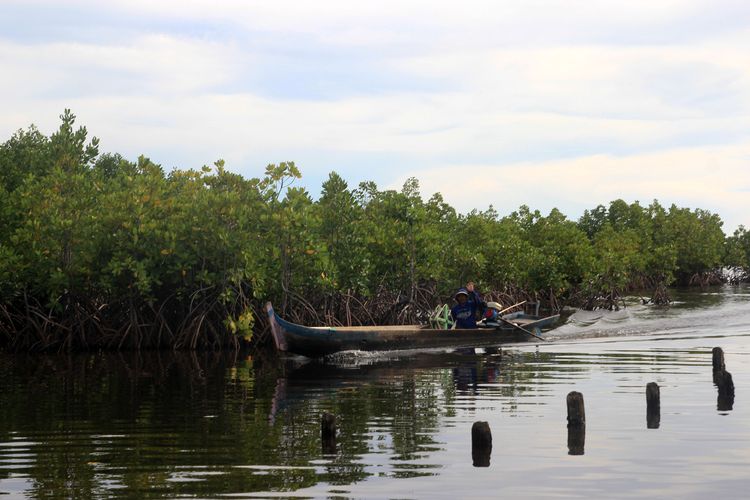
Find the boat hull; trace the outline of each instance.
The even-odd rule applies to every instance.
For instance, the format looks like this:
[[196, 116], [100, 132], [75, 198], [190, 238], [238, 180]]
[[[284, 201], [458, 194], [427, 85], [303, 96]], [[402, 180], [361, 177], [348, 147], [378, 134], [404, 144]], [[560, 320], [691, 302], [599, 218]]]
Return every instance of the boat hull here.
[[[273, 336], [278, 350], [315, 358], [341, 351], [354, 350], [368, 351], [452, 347], [477, 347], [529, 341], [534, 338], [519, 328], [504, 324], [494, 327], [449, 330], [425, 328], [419, 325], [364, 327], [309, 327], [282, 320], [274, 311], [272, 306], [269, 302], [266, 307]], [[544, 318], [543, 321], [524, 318], [516, 318], [520, 323], [530, 325], [536, 331], [556, 321], [558, 316]]]

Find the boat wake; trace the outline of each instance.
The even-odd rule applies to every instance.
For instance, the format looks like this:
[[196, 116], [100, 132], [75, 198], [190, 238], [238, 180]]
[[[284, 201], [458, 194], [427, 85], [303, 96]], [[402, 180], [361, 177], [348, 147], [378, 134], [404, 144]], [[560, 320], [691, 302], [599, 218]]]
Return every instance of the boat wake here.
[[455, 352], [461, 348], [442, 348], [425, 348], [405, 349], [381, 351], [370, 351], [354, 350], [342, 351], [319, 358], [319, 362], [335, 365], [341, 367], [349, 367], [354, 368], [380, 364], [390, 361], [401, 361], [418, 355], [433, 354], [443, 354], [449, 352]]
[[747, 300], [741, 296], [735, 299], [696, 307], [694, 302], [675, 301], [668, 307], [662, 307], [633, 303], [617, 311], [592, 311], [576, 310], [563, 325], [545, 333], [545, 338], [549, 340], [562, 340], [656, 334], [665, 335], [690, 333], [700, 335], [715, 335], [717, 330], [737, 332], [750, 332], [750, 321], [746, 312]]

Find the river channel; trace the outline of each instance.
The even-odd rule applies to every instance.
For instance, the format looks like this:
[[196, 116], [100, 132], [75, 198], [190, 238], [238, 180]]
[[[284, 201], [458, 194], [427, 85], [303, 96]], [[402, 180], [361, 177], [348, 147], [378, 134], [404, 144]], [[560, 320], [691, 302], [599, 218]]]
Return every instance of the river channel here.
[[[618, 312], [576, 312], [561, 326], [546, 334], [549, 341], [503, 346], [499, 349], [413, 351], [382, 353], [345, 353], [320, 361], [233, 356], [213, 353], [184, 354], [0, 355], [0, 498], [707, 498], [746, 498], [750, 479], [750, 286], [680, 291], [669, 309], [642, 305], [636, 298]], [[570, 447], [566, 418], [566, 395], [573, 390], [584, 394], [586, 426], [575, 447]], [[735, 386], [735, 398], [721, 400], [712, 378], [711, 350], [721, 346]], [[491, 429], [493, 446], [487, 462], [477, 467], [472, 456], [471, 426], [485, 420]], [[645, 387], [650, 382], [658, 383], [662, 400], [658, 422], [647, 425]], [[321, 415], [326, 411], [336, 415], [338, 435], [334, 446], [321, 444]]]

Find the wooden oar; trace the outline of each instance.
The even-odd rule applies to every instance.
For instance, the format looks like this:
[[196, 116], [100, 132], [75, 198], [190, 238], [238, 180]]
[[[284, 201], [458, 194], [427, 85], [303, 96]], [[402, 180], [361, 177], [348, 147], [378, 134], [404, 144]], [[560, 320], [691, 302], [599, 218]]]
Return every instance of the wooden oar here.
[[521, 326], [511, 322], [511, 321], [505, 319], [498, 315], [498, 319], [511, 326], [522, 331], [523, 332], [531, 336], [543, 341], [547, 340], [522, 327]]
[[509, 310], [524, 304], [525, 302], [526, 304], [526, 300], [525, 300], [510, 306], [500, 311], [498, 311], [498, 314], [501, 314], [505, 312], [509, 311]]

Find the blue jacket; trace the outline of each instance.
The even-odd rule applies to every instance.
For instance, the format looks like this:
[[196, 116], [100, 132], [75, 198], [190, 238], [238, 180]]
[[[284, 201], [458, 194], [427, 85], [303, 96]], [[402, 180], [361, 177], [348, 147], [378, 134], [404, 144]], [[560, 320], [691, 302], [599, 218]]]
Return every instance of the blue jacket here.
[[456, 328], [477, 328], [476, 319], [476, 313], [479, 307], [477, 303], [471, 300], [461, 304], [455, 304], [451, 310], [451, 314], [456, 324]]

